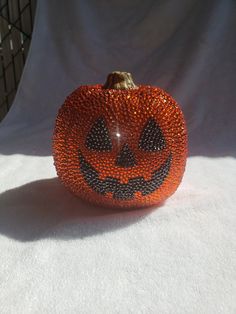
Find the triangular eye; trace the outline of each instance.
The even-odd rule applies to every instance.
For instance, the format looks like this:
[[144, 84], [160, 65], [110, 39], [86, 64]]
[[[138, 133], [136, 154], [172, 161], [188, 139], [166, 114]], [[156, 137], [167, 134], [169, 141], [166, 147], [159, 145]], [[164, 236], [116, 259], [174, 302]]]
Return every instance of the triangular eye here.
[[161, 150], [165, 148], [165, 140], [162, 132], [159, 126], [156, 122], [154, 118], [149, 118], [145, 126], [144, 127], [139, 140], [139, 148], [146, 151], [157, 151]]
[[86, 141], [86, 145], [88, 149], [99, 151], [110, 151], [112, 148], [112, 142], [110, 138], [108, 129], [106, 125], [106, 123], [103, 117], [101, 117], [96, 120], [87, 136]]

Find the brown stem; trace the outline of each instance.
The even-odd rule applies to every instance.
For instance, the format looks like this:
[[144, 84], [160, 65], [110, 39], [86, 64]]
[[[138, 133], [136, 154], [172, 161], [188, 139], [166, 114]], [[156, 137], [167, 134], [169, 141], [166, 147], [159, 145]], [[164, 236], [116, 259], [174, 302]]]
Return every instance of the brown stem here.
[[104, 89], [121, 89], [126, 90], [139, 88], [134, 84], [131, 74], [126, 72], [114, 71], [107, 76], [107, 79], [104, 85], [103, 86]]

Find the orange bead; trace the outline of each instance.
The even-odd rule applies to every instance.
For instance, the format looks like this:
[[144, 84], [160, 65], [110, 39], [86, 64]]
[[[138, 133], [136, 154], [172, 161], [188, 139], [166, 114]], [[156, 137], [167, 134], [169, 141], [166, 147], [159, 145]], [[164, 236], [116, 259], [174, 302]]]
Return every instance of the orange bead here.
[[187, 154], [187, 131], [182, 111], [173, 98], [160, 88], [142, 85], [129, 89], [123, 89], [105, 88], [101, 85], [81, 86], [68, 96], [58, 113], [53, 138], [53, 150], [54, 162], [58, 176], [65, 186], [81, 198], [100, 205], [119, 207], [142, 207], [160, 203], [173, 194], [181, 182], [185, 167]]

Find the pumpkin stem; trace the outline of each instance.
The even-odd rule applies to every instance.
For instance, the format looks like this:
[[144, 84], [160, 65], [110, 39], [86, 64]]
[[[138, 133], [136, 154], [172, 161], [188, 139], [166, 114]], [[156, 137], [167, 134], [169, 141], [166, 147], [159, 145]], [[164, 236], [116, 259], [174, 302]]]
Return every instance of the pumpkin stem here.
[[126, 72], [114, 71], [107, 76], [107, 79], [104, 85], [103, 86], [104, 89], [119, 89], [126, 90], [139, 88], [134, 84], [131, 74]]

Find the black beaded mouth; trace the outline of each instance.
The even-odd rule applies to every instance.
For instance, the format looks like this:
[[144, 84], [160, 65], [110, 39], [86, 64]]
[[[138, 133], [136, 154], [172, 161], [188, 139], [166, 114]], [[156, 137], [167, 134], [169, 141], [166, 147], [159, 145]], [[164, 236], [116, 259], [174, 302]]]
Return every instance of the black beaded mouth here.
[[128, 180], [128, 183], [120, 183], [118, 179], [111, 177], [107, 177], [104, 179], [99, 179], [99, 172], [88, 162], [86, 160], [81, 151], [79, 150], [78, 154], [80, 163], [80, 169], [84, 179], [91, 188], [96, 192], [102, 195], [104, 195], [109, 192], [113, 192], [113, 198], [120, 200], [129, 200], [134, 198], [134, 193], [140, 191], [144, 197], [145, 196], [157, 190], [163, 183], [169, 172], [171, 164], [172, 158], [171, 152], [162, 166], [152, 172], [152, 176], [150, 180], [146, 180], [141, 176], [132, 178]]

